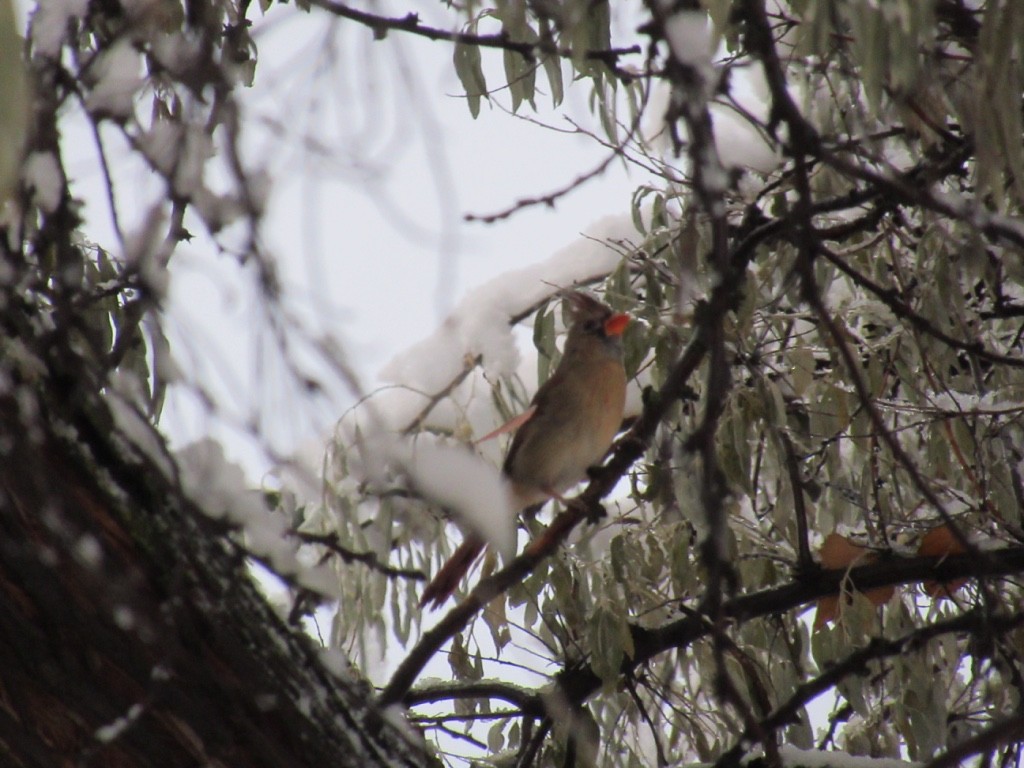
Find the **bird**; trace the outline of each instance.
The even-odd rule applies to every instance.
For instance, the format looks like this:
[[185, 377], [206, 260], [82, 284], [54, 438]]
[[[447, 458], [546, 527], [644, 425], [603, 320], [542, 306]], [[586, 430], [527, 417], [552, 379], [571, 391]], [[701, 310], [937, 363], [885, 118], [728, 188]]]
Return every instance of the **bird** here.
[[[571, 320], [561, 360], [550, 378], [539, 388], [525, 412], [491, 434], [499, 434], [511, 427], [517, 427], [501, 469], [509, 485], [513, 508], [517, 513], [538, 507], [552, 497], [564, 501], [562, 494], [586, 477], [588, 469], [601, 463], [621, 425], [625, 404], [626, 387], [622, 335], [630, 320], [629, 314], [616, 312], [602, 302], [581, 291], [564, 291], [563, 296], [568, 305]], [[419, 605], [437, 608], [447, 600], [484, 549], [486, 543], [477, 535], [470, 532], [424, 590]]]

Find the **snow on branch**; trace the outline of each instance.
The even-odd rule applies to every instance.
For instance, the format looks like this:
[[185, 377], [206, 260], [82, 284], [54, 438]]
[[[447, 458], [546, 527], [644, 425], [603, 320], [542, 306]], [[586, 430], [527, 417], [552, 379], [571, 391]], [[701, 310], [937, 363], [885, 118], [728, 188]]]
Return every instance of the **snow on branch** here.
[[508, 376], [515, 372], [520, 358], [509, 326], [512, 319], [526, 315], [561, 288], [590, 282], [611, 272], [621, 258], [621, 252], [611, 244], [627, 242], [637, 235], [630, 216], [606, 216], [587, 229], [580, 239], [546, 259], [524, 268], [505, 273], [483, 284], [468, 295], [434, 333], [398, 355], [383, 368], [381, 375], [384, 380], [429, 392], [439, 390], [459, 374], [467, 357], [481, 356], [484, 372], [496, 376]]
[[495, 421], [490, 382], [514, 376], [520, 364], [520, 354], [513, 331], [515, 325], [562, 288], [591, 282], [611, 272], [621, 260], [621, 245], [636, 235], [630, 215], [600, 219], [578, 240], [541, 262], [498, 276], [469, 293], [434, 332], [395, 357], [383, 368], [382, 377], [391, 384], [370, 395], [343, 417], [338, 427], [334, 450], [345, 455], [345, 472], [383, 491], [397, 484], [453, 513], [461, 525], [483, 537], [508, 558], [515, 549], [515, 520], [505, 482], [497, 468], [497, 442], [484, 445], [485, 459], [468, 446], [471, 436], [491, 431]]
[[252, 488], [240, 467], [227, 459], [220, 443], [209, 438], [186, 446], [177, 452], [177, 463], [183, 488], [187, 496], [211, 518], [224, 520], [243, 532], [247, 551], [272, 569], [276, 574], [318, 594], [331, 597], [337, 596], [338, 588], [334, 574], [327, 566], [306, 564], [299, 558], [299, 541], [290, 536], [286, 517], [269, 509], [259, 491]]

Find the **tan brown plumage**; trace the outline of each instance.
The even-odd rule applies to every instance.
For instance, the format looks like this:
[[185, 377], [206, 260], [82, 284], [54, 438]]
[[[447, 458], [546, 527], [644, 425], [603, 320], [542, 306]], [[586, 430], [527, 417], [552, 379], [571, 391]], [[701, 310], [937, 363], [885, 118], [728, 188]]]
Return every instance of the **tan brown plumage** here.
[[[562, 494], [585, 477], [587, 469], [602, 461], [621, 423], [625, 404], [626, 378], [623, 364], [622, 333], [629, 319], [628, 315], [618, 313], [584, 293], [568, 292], [565, 297], [569, 304], [572, 319], [561, 361], [553, 374], [538, 390], [531, 403], [532, 415], [516, 431], [503, 464], [503, 472], [510, 482], [514, 509], [520, 511]], [[421, 605], [439, 606], [450, 596], [486, 545], [479, 537], [470, 534], [430, 582], [421, 599]]]

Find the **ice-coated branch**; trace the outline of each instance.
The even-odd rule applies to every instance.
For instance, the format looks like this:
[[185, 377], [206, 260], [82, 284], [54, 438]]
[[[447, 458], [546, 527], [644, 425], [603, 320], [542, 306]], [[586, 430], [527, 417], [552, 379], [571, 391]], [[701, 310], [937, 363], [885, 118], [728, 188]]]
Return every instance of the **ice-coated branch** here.
[[[972, 611], [946, 620], [916, 628], [897, 638], [889, 639], [877, 636], [865, 646], [835, 662], [819, 675], [799, 685], [793, 694], [759, 723], [760, 731], [774, 732], [798, 721], [803, 707], [850, 676], [865, 673], [870, 662], [912, 652], [921, 647], [930, 640], [947, 634], [990, 633], [994, 636], [1002, 635], [1024, 625], [1024, 613], [988, 618], [979, 611]], [[745, 754], [750, 751], [751, 743], [761, 739], [758, 730], [747, 730], [732, 747], [721, 755], [715, 766], [733, 765]]]
[[304, 531], [292, 531], [293, 535], [304, 543], [322, 546], [339, 557], [346, 563], [358, 562], [387, 576], [420, 581], [426, 581], [426, 576], [423, 571], [416, 569], [397, 568], [381, 561], [375, 553], [367, 551], [361, 552], [353, 550], [341, 544], [337, 533], [318, 534]]
[[1002, 745], [1024, 740], [1024, 714], [1018, 714], [1001, 721], [965, 740], [952, 746], [924, 766], [924, 768], [952, 768], [963, 764], [970, 758], [976, 755], [991, 754]]
[[[798, 609], [815, 601], [849, 588], [861, 592], [881, 587], [920, 582], [933, 579], [944, 582], [960, 578], [993, 578], [1024, 573], [1024, 547], [1012, 547], [988, 552], [985, 560], [980, 562], [970, 554], [930, 557], [892, 558], [849, 569], [818, 570], [814, 579], [795, 580], [783, 585], [726, 600], [722, 606], [722, 616], [738, 624]], [[681, 619], [653, 628], [631, 625], [630, 630], [635, 651], [633, 657], [623, 660], [623, 673], [628, 673], [662, 653], [691, 646], [694, 642], [709, 636], [713, 631], [706, 615], [694, 611]], [[582, 662], [563, 670], [554, 680], [570, 702], [580, 703], [601, 689], [601, 680], [588, 663]], [[1024, 623], [1024, 615], [1019, 611], [999, 620]]]

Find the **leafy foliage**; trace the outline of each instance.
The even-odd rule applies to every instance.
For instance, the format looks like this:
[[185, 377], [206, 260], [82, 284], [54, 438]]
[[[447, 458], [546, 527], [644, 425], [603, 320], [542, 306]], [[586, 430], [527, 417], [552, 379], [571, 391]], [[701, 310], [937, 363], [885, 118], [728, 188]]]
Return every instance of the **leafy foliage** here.
[[[629, 480], [606, 503], [609, 517], [537, 563], [518, 560], [483, 581], [492, 588], [513, 583], [474, 621], [487, 589], [475, 589], [439, 625], [457, 634], [450, 669], [461, 685], [409, 682], [447, 636], [436, 628], [424, 634], [384, 691], [384, 700], [455, 705], [453, 717], [476, 735], [478, 718], [492, 723], [481, 741], [502, 765], [586, 763], [590, 754], [602, 765], [669, 764], [693, 758], [727, 764], [752, 751], [775, 763], [781, 744], [925, 761], [960, 743], [1012, 765], [1019, 755], [1019, 738], [988, 739], [1005, 722], [1020, 722], [1020, 580], [1006, 572], [941, 582], [887, 569], [957, 561], [965, 577], [997, 551], [1019, 559], [1021, 543], [1021, 325], [1020, 255], [1024, 242], [1016, 162], [1022, 150], [1020, 76], [1019, 10], [1009, 3], [783, 3], [769, 13], [759, 2], [707, 3], [709, 24], [729, 55], [714, 63], [672, 54], [670, 11], [652, 4], [635, 44], [648, 53], [639, 68], [580, 66], [582, 44], [607, 48], [613, 41], [558, 23], [555, 45], [569, 44], [577, 78], [591, 78], [595, 111], [616, 116], [631, 99], [649, 119], [665, 118], [668, 158], [614, 117], [604, 128], [617, 153], [657, 176], [636, 194], [637, 237], [600, 289], [606, 300], [638, 317], [625, 337], [629, 373], [646, 394], [642, 421], [657, 409], [657, 430], [629, 430], [609, 463]], [[364, 516], [341, 517], [353, 543], [429, 569], [450, 551], [440, 528], [403, 526], [369, 542]], [[391, 627], [417, 627], [424, 617], [400, 598], [389, 620], [365, 606], [336, 614], [339, 635], [358, 638], [371, 625], [386, 646]], [[718, 154], [739, 137], [762, 143], [779, 159], [773, 168], [717, 181]], [[527, 57], [504, 51], [513, 109], [528, 99]], [[532, 329], [544, 376], [557, 337], [550, 309], [541, 309]], [[372, 506], [389, 521], [414, 515], [408, 499], [380, 498]], [[543, 6], [518, 9], [516, 42], [547, 19]], [[741, 109], [747, 133], [709, 134], [729, 106]], [[761, 113], [734, 94], [741, 79], [767, 95]], [[657, 113], [648, 96], [653, 83], [672, 93], [667, 112]], [[700, 367], [675, 382], [684, 351], [701, 356]], [[519, 687], [524, 662], [538, 682], [529, 694]], [[385, 577], [346, 569], [343, 577], [383, 584]], [[522, 541], [540, 536], [544, 523], [527, 521]], [[597, 479], [586, 493], [592, 501], [612, 488]], [[435, 714], [422, 720], [450, 745]], [[830, 596], [819, 580], [826, 572], [841, 591]], [[624, 458], [639, 439], [644, 451], [634, 463]], [[995, 82], [990, 66], [997, 59], [1006, 68]], [[807, 706], [828, 690], [832, 704]], [[477, 84], [460, 63], [463, 84]], [[467, 390], [452, 394], [465, 410]]]
[[[636, 237], [606, 244], [620, 257], [592, 288], [636, 319], [626, 335], [626, 364], [640, 403], [606, 464], [569, 509], [550, 509], [520, 523], [523, 554], [508, 564], [489, 556], [466, 597], [431, 628], [416, 604], [420, 582], [451, 550], [449, 521], [420, 496], [411, 472], [373, 461], [379, 438], [464, 444], [526, 407], [533, 382], [480, 376], [481, 351], [465, 348], [461, 371], [422, 398], [410, 419], [385, 430], [373, 396], [345, 416], [327, 457], [322, 497], [288, 513], [317, 559], [337, 564], [340, 595], [329, 640], [372, 678], [381, 653], [405, 656], [378, 695], [382, 706], [402, 702], [445, 756], [468, 755], [502, 765], [667, 765], [695, 759], [730, 766], [750, 756], [778, 766], [798, 747], [946, 763], [975, 755], [1004, 766], [1020, 763], [1024, 682], [1022, 415], [1024, 354], [1024, 129], [1022, 123], [1024, 8], [1013, 0], [910, 0], [834, 2], [735, 0], [646, 4], [641, 11], [610, 2], [502, 2], [445, 8], [451, 29], [427, 25], [414, 13], [389, 18], [329, 0], [309, 0], [303, 11], [367, 27], [374, 39], [411, 34], [447, 44], [472, 117], [487, 100], [504, 99], [516, 114], [583, 92], [609, 159], [568, 187], [518, 203], [492, 220], [559, 199], [616, 161], [641, 173], [631, 212]], [[25, 383], [46, 367], [94, 393], [118, 392], [145, 425], [157, 421], [169, 366], [160, 312], [171, 254], [196, 231], [252, 269], [263, 292], [277, 350], [288, 358], [291, 326], [261, 233], [267, 180], [243, 159], [238, 91], [257, 76], [248, 2], [183, 7], [104, 4], [39, 7], [32, 19], [26, 67], [34, 96], [29, 130], [4, 113], [22, 147], [16, 184], [0, 161], [4, 287], [5, 374]], [[111, 152], [128, 151], [160, 181], [137, 228], [122, 227], [120, 198], [107, 179], [115, 244], [102, 248], [87, 242], [59, 128], [70, 112], [85, 121], [103, 169]], [[506, 319], [531, 322], [542, 380], [558, 356], [559, 310], [545, 297]], [[291, 617], [296, 623], [317, 597], [298, 587]], [[331, 349], [310, 344], [344, 381], [348, 371]], [[296, 362], [292, 374], [311, 392], [319, 386]], [[594, 526], [581, 524], [603, 499], [607, 515]], [[0, 75], [20, 67], [0, 45]]]

